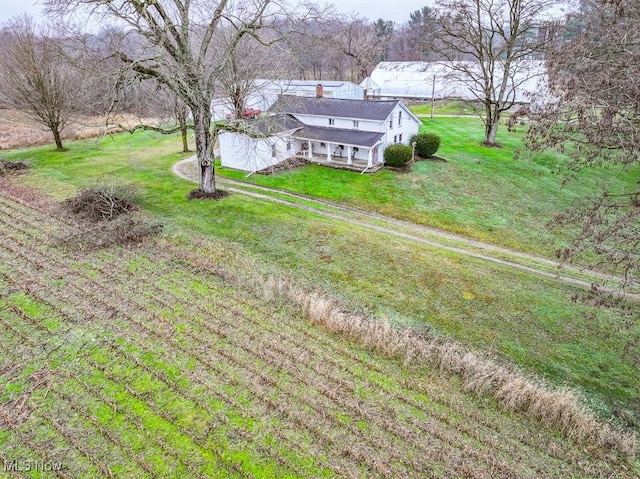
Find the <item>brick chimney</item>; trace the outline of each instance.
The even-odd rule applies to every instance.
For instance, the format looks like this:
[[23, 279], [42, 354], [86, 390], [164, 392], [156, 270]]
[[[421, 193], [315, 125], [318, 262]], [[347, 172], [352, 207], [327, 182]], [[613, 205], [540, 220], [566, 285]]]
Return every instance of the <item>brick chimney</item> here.
[[318, 83], [316, 87], [316, 98], [323, 98], [324, 94], [323, 88], [322, 84]]

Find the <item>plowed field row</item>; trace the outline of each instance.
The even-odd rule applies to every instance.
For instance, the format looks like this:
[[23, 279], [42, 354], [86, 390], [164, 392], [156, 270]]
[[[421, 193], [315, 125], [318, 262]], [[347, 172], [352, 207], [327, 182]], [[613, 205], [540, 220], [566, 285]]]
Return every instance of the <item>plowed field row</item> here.
[[625, 477], [625, 470], [599, 453], [600, 457], [519, 416], [500, 413], [490, 400], [479, 400], [459, 392], [458, 381], [421, 366], [409, 366], [372, 354], [309, 325], [293, 307], [279, 302], [263, 302], [248, 292], [233, 287], [220, 277], [196, 267], [159, 242], [136, 248], [81, 253], [55, 246], [51, 238], [72, 227], [45, 213], [0, 195], [0, 333], [4, 337], [0, 366], [0, 446], [7, 459], [26, 457], [65, 464], [58, 477], [325, 477]]

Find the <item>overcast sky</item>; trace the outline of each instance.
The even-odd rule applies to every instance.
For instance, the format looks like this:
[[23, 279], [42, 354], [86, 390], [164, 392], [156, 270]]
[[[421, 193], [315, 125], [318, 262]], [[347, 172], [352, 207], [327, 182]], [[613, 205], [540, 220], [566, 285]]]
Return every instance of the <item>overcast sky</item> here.
[[[382, 18], [402, 23], [409, 19], [409, 14], [425, 5], [432, 5], [434, 0], [337, 0], [335, 2], [338, 10], [347, 13], [354, 11], [371, 20]], [[35, 4], [38, 2], [32, 0], [0, 0], [0, 23], [20, 14], [27, 13], [37, 19], [41, 14], [41, 7]]]

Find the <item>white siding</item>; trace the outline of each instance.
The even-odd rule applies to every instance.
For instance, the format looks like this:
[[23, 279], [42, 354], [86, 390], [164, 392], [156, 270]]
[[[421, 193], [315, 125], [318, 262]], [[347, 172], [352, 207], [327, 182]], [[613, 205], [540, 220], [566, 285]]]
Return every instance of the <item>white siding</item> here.
[[[391, 117], [385, 122], [386, 132], [384, 143], [385, 141], [385, 146], [394, 143], [394, 136], [397, 140], [396, 142], [408, 145], [410, 144], [410, 137], [418, 133], [420, 124], [416, 120], [402, 105], [398, 105], [393, 111]], [[400, 111], [402, 116], [401, 126], [398, 126]], [[389, 120], [392, 120], [393, 127], [389, 129]], [[402, 135], [402, 141], [399, 141], [399, 135]]]
[[[250, 172], [257, 171], [276, 164], [289, 158], [295, 154], [296, 148], [300, 148], [292, 142], [290, 150], [287, 150], [288, 137], [284, 135], [271, 137], [267, 138], [255, 139], [248, 136], [229, 132], [222, 132], [219, 136], [221, 159], [221, 166]], [[275, 156], [273, 155], [274, 151], [275, 146]]]

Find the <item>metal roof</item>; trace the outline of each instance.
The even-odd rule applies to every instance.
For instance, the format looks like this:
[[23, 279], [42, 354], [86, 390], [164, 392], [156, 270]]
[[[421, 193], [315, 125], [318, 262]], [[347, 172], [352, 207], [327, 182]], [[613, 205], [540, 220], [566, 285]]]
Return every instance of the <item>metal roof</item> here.
[[291, 135], [295, 138], [306, 140], [313, 140], [338, 144], [366, 147], [367, 148], [373, 147], [384, 135], [384, 133], [372, 132], [357, 130], [352, 130], [336, 128], [332, 128], [313, 126], [305, 126]]
[[264, 115], [252, 120], [248, 120], [246, 123], [247, 130], [254, 130], [263, 135], [270, 135], [300, 128], [304, 126], [304, 124], [291, 115], [283, 113], [272, 115]]
[[316, 86], [320, 84], [326, 89], [336, 89], [347, 85], [357, 87], [359, 85], [346, 81], [328, 81], [306, 80], [285, 80], [263, 79], [257, 79], [252, 83], [256, 86], [262, 88], [274, 88], [285, 91], [289, 89], [298, 88], [303, 88], [315, 91]]
[[399, 103], [399, 100], [371, 101], [343, 99], [301, 97], [289, 95], [282, 95], [270, 109], [270, 111], [277, 112], [285, 112], [291, 114], [308, 115], [343, 118], [382, 121], [386, 120]]
[[[470, 90], [468, 77], [456, 70], [456, 66], [466, 68], [479, 74], [480, 70], [480, 64], [474, 61], [446, 62], [429, 62], [416, 61], [412, 62], [380, 62], [368, 77], [360, 85], [367, 90], [368, 95], [378, 95], [383, 97], [416, 98], [446, 98], [478, 99], [476, 95]], [[511, 78], [510, 87], [515, 89], [515, 100], [519, 102], [530, 102], [529, 94], [540, 89], [540, 82], [545, 80], [545, 64], [541, 61], [523, 61], [518, 63]], [[502, 76], [501, 64], [496, 66], [496, 76]]]

